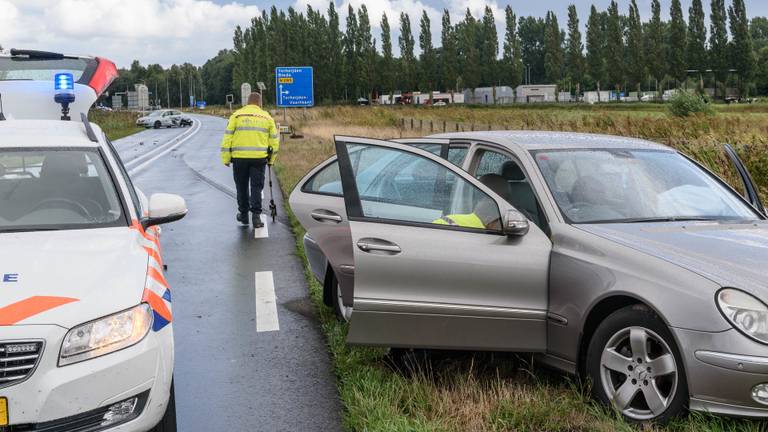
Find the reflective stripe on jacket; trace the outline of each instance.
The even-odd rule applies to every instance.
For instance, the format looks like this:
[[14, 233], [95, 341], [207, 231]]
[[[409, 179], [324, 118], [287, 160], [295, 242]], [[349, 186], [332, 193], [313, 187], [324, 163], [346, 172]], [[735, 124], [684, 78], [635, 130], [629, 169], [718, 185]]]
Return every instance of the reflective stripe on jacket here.
[[483, 229], [485, 226], [481, 219], [474, 213], [468, 214], [456, 214], [443, 216], [443, 217], [432, 222], [435, 224], [457, 226], [467, 228], [478, 228]]
[[239, 110], [235, 111], [229, 119], [225, 133], [221, 142], [222, 163], [227, 164], [234, 158], [262, 159], [268, 157], [268, 149], [272, 147], [272, 156], [269, 163], [274, 163], [279, 147], [279, 134], [275, 122], [269, 114], [256, 105], [247, 105]]

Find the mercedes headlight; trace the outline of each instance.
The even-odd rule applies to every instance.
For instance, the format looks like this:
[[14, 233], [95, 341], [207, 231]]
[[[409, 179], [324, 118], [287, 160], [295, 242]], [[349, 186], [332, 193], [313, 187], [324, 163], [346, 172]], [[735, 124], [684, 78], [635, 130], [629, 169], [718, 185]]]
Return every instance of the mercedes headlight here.
[[151, 308], [146, 304], [142, 304], [128, 310], [89, 322], [72, 328], [65, 337], [62, 345], [59, 362], [59, 367], [105, 355], [134, 345], [142, 340], [148, 333], [152, 326], [153, 316]]
[[720, 310], [729, 322], [736, 328], [748, 336], [762, 343], [768, 344], [768, 307], [761, 301], [752, 295], [742, 291], [730, 288], [726, 288], [719, 291], [717, 295], [717, 300]]

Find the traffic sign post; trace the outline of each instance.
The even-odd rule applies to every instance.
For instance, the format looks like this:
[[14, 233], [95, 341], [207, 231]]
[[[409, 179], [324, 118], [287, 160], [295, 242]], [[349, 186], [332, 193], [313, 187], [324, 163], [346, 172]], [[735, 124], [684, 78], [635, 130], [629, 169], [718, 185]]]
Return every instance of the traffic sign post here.
[[275, 69], [276, 81], [275, 85], [277, 106], [282, 108], [297, 107], [310, 107], [314, 106], [313, 67], [279, 67]]

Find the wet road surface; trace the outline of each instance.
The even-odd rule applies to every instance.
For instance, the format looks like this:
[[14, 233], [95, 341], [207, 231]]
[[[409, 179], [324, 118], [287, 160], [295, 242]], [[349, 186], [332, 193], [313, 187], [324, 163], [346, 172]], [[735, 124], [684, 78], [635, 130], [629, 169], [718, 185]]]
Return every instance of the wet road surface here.
[[[236, 208], [231, 170], [221, 165], [219, 144], [227, 120], [206, 116], [194, 116], [195, 124], [191, 128], [148, 130], [115, 142], [115, 147], [126, 162], [136, 185], [148, 196], [156, 192], [176, 193], [186, 198], [189, 212], [185, 219], [163, 227], [162, 243], [164, 260], [168, 265], [167, 277], [173, 293], [174, 330], [176, 346], [175, 377], [178, 424], [180, 431], [333, 431], [341, 429], [340, 406], [330, 359], [308, 293], [302, 265], [295, 253], [295, 241], [286, 219], [281, 195], [275, 184], [279, 218], [255, 239], [253, 228], [242, 228], [235, 220]], [[269, 192], [265, 190], [264, 208], [268, 209]]]

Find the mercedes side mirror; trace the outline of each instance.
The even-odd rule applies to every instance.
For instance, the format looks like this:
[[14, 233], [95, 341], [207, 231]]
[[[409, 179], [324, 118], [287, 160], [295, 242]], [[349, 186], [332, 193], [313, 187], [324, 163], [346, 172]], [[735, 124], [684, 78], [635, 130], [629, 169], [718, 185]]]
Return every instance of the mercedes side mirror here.
[[157, 193], [152, 195], [149, 200], [149, 212], [148, 217], [141, 222], [145, 229], [152, 226], [173, 222], [181, 219], [186, 215], [188, 210], [184, 199], [180, 196], [172, 194]]
[[507, 211], [503, 221], [504, 222], [503, 229], [504, 233], [508, 236], [514, 236], [519, 237], [524, 236], [529, 232], [530, 226], [529, 221], [525, 215], [517, 210], [511, 209]]

